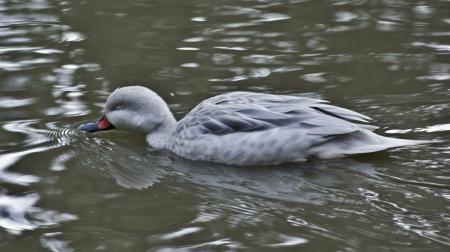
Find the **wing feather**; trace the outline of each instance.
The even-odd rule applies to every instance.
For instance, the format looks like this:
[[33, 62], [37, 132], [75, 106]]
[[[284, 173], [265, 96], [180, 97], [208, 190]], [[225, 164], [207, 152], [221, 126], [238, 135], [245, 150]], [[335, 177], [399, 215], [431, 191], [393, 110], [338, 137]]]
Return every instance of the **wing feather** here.
[[[202, 102], [183, 118], [178, 124], [176, 132], [179, 133], [187, 129], [194, 130], [198, 130], [203, 134], [223, 135], [243, 132], [262, 131], [275, 128], [286, 127], [298, 129], [312, 135], [319, 135], [324, 137], [351, 133], [363, 129], [373, 130], [377, 127], [359, 123], [366, 123], [372, 119], [359, 113], [343, 108], [331, 105], [323, 100], [305, 97], [286, 95], [276, 95], [246, 92], [233, 92], [210, 98]], [[358, 122], [353, 124], [352, 120]]]

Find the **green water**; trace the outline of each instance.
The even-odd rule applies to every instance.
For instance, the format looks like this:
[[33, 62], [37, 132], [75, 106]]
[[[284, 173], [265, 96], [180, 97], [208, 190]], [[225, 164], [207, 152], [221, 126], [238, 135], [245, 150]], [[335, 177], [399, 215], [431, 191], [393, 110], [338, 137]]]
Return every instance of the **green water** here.
[[[0, 0], [0, 251], [272, 251], [449, 251], [450, 244], [450, 2], [443, 0], [406, 1], [398, 0], [373, 1], [355, 0], [215, 0], [167, 1], [69, 0], [65, 1], [37, 0]], [[242, 90], [283, 94], [307, 94], [371, 116], [380, 134], [404, 138], [441, 140], [433, 144], [395, 149], [371, 155], [272, 167], [243, 168], [188, 161], [168, 152], [155, 150], [147, 145], [143, 135], [116, 132], [88, 135], [77, 130], [79, 125], [98, 117], [106, 97], [116, 87], [132, 84], [144, 85], [159, 93], [169, 104], [178, 119], [205, 98], [230, 91]]]

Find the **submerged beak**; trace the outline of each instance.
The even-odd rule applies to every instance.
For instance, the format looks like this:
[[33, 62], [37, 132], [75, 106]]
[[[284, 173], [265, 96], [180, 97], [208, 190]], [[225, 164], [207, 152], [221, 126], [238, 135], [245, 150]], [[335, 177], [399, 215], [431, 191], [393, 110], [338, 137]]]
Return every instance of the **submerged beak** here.
[[106, 116], [101, 117], [96, 123], [90, 123], [84, 124], [79, 127], [80, 130], [92, 133], [92, 132], [101, 131], [107, 130], [114, 129], [114, 126], [107, 120]]

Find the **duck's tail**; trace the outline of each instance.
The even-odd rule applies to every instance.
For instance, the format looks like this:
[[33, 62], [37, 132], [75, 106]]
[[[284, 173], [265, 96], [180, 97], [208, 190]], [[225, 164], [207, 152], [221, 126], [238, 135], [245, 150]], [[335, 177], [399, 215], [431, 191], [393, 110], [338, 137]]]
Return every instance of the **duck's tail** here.
[[349, 134], [341, 135], [311, 149], [311, 155], [321, 158], [330, 158], [341, 157], [346, 155], [370, 153], [376, 152], [398, 147], [422, 144], [428, 144], [436, 141], [413, 140], [403, 139], [382, 136], [368, 130], [361, 130]]

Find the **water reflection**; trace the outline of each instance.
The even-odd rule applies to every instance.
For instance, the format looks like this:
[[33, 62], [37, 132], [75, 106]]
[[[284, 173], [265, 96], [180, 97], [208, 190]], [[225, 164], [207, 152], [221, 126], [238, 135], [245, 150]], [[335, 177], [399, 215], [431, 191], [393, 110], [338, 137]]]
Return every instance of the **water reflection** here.
[[[180, 240], [184, 247], [191, 248], [190, 244], [183, 243], [181, 237], [190, 237], [189, 240], [196, 240], [200, 237], [209, 236], [203, 225], [213, 225], [226, 221], [229, 226], [235, 228], [258, 225], [271, 219], [281, 217], [279, 211], [291, 213], [285, 220], [294, 227], [303, 227], [309, 235], [302, 237], [274, 232], [270, 234], [266, 232], [247, 238], [254, 242], [259, 240], [263, 246], [272, 247], [294, 246], [308, 242], [307, 238], [311, 233], [341, 242], [346, 239], [337, 234], [334, 227], [304, 220], [297, 207], [290, 209], [290, 203], [297, 203], [312, 209], [306, 210], [309, 214], [321, 207], [327, 207], [329, 211], [319, 211], [322, 218], [330, 219], [355, 214], [360, 216], [362, 222], [371, 223], [371, 216], [380, 212], [391, 217], [384, 222], [399, 223], [399, 227], [407, 231], [411, 230], [409, 225], [400, 224], [402, 220], [419, 217], [425, 225], [420, 227], [416, 232], [429, 234], [431, 239], [445, 243], [447, 242], [436, 229], [436, 225], [431, 223], [428, 217], [417, 214], [413, 205], [401, 205], [391, 198], [384, 189], [376, 189], [377, 185], [383, 188], [405, 188], [417, 182], [407, 181], [401, 187], [396, 180], [386, 181], [386, 175], [379, 172], [388, 168], [374, 166], [374, 164], [350, 159], [335, 160], [332, 164], [327, 161], [319, 161], [280, 167], [258, 167], [248, 168], [214, 165], [184, 160], [169, 153], [150, 152], [145, 156], [137, 149], [119, 146], [125, 144], [120, 138], [113, 141], [101, 139], [99, 142], [93, 140], [92, 145], [84, 148], [90, 152], [98, 150], [99, 144], [107, 151], [121, 151], [130, 159], [124, 160], [120, 158], [112, 160], [105, 159], [106, 153], [101, 150], [99, 156], [105, 164], [100, 167], [122, 187], [141, 189], [156, 186], [166, 188], [161, 190], [169, 190], [194, 186], [196, 193], [204, 203], [198, 209], [197, 217], [191, 219], [188, 226], [170, 233], [152, 236], [152, 244], [172, 244]], [[229, 237], [221, 237], [220, 239], [191, 247], [201, 248], [213, 246], [238, 248], [242, 246], [239, 241]], [[369, 237], [376, 235], [377, 228], [364, 232]], [[436, 186], [432, 183], [421, 183], [421, 186], [432, 188]], [[426, 191], [410, 197], [414, 200]], [[361, 205], [366, 205], [361, 200], [367, 201], [367, 206], [361, 209]], [[153, 164], [150, 169], [147, 164]], [[168, 185], [165, 181], [172, 181]], [[275, 213], [270, 212], [277, 208]]]
[[62, 232], [55, 232], [53, 233], [47, 233], [42, 236], [41, 241], [42, 247], [45, 248], [49, 249], [51, 251], [57, 252], [61, 251], [68, 252], [74, 251], [74, 249], [69, 246], [69, 242], [58, 239], [58, 236], [61, 236]]
[[[45, 126], [41, 119], [35, 119], [39, 112], [41, 102], [47, 100], [44, 94], [46, 90], [45, 84], [54, 81], [64, 84], [63, 78], [48, 73], [48, 69], [55, 68], [65, 56], [67, 49], [70, 44], [82, 41], [84, 37], [82, 33], [73, 31], [69, 26], [60, 23], [59, 17], [51, 13], [57, 10], [53, 4], [46, 1], [0, 1], [0, 80], [2, 84], [0, 88], [2, 94], [0, 98], [2, 144], [0, 146], [0, 180], [3, 189], [0, 195], [0, 226], [10, 234], [19, 235], [26, 231], [58, 225], [63, 222], [76, 220], [77, 216], [67, 213], [63, 213], [38, 206], [42, 200], [42, 195], [34, 190], [34, 186], [47, 180], [41, 176], [43, 167], [39, 165], [22, 165], [31, 157], [38, 157], [54, 149], [60, 148], [71, 142], [66, 130], [60, 129], [54, 131]], [[61, 106], [74, 110], [82, 108], [83, 104], [60, 103]], [[69, 79], [65, 84], [73, 86], [73, 79]], [[75, 113], [63, 112], [66, 116]]]
[[[169, 152], [153, 150], [142, 141], [137, 139], [142, 135], [129, 136], [125, 133], [119, 133], [114, 137], [115, 132], [89, 137], [78, 144], [83, 147], [75, 154], [79, 157], [87, 155], [96, 157], [95, 159], [89, 158], [79, 158], [82, 166], [89, 167], [98, 167], [116, 180], [117, 184], [126, 188], [145, 189], [167, 178], [176, 179], [181, 183], [195, 184], [208, 187], [215, 187], [247, 194], [253, 194], [257, 196], [296, 202], [307, 202], [313, 204], [322, 204], [329, 198], [333, 200], [340, 200], [339, 192], [327, 188], [349, 183], [346, 178], [341, 182], [332, 171], [332, 173], [327, 169], [332, 169], [329, 163], [318, 161], [301, 164], [286, 165], [280, 168], [266, 167], [260, 167], [246, 168], [190, 161], [179, 157]], [[374, 176], [375, 169], [370, 163], [363, 163], [353, 160], [340, 160], [333, 163], [337, 167], [351, 167], [363, 176], [369, 175]], [[121, 156], [110, 156], [111, 152], [121, 153]], [[359, 184], [355, 178], [355, 187]], [[134, 140], [130, 143], [130, 137]]]
[[19, 234], [28, 230], [33, 230], [37, 228], [54, 225], [64, 221], [68, 221], [77, 219], [76, 216], [69, 214], [61, 214], [54, 211], [44, 210], [35, 206], [40, 197], [36, 193], [20, 196], [13, 196], [0, 194], [0, 226], [13, 234]]

